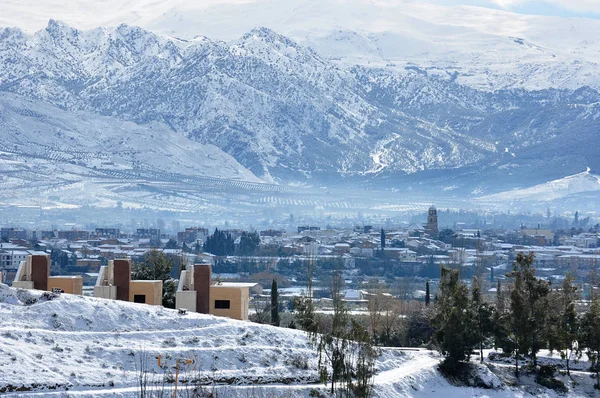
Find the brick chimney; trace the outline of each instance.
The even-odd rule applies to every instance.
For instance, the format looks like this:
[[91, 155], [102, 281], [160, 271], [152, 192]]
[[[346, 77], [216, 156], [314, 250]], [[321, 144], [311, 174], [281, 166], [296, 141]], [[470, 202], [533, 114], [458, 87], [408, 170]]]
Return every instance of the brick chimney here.
[[210, 310], [210, 291], [212, 272], [212, 268], [211, 264], [195, 264], [193, 268], [194, 287], [196, 291], [196, 312], [201, 313], [208, 314]]
[[129, 301], [129, 293], [131, 277], [131, 263], [129, 259], [114, 259], [113, 262], [113, 274], [114, 284], [117, 288], [116, 299], [123, 301]]
[[31, 255], [31, 279], [33, 282], [33, 288], [37, 290], [48, 290], [48, 279], [50, 275], [50, 260], [48, 255]]

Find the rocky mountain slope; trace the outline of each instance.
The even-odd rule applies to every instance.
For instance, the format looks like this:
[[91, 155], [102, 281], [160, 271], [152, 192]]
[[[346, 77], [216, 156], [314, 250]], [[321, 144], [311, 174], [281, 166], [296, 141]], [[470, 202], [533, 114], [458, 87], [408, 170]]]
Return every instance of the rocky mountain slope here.
[[116, 26], [122, 23], [138, 26], [161, 34], [190, 40], [201, 34], [214, 40], [232, 41], [256, 27], [267, 27], [313, 49], [322, 56], [344, 67], [360, 64], [402, 71], [407, 67], [418, 67], [427, 73], [489, 91], [507, 88], [526, 88], [530, 90], [553, 88], [576, 89], [586, 85], [598, 88], [600, 84], [596, 71], [600, 60], [600, 41], [595, 37], [600, 28], [600, 21], [577, 18], [563, 18], [517, 14], [488, 8], [461, 6], [445, 6], [417, 0], [384, 0], [367, 2], [363, 0], [251, 0], [247, 1], [229, 0], [138, 0], [126, 3], [116, 0], [80, 0], [71, 7], [63, 7], [60, 0], [39, 0], [34, 8], [17, 0], [5, 0], [0, 17], [0, 26], [17, 26], [32, 33], [45, 27], [49, 18], [55, 18], [81, 29], [91, 29], [100, 26]]
[[[471, 192], [475, 187], [470, 170], [477, 170], [477, 177], [484, 181], [494, 178], [494, 184], [484, 184], [484, 192], [539, 183], [583, 170], [587, 166], [597, 169], [600, 161], [592, 149], [599, 138], [597, 134], [600, 94], [592, 88], [531, 90], [511, 89], [489, 92], [430, 74], [421, 67], [406, 67], [401, 73], [391, 69], [360, 66], [346, 68], [267, 28], [254, 29], [236, 40], [226, 43], [199, 37], [192, 40], [174, 39], [125, 25], [81, 31], [52, 20], [46, 28], [30, 36], [19, 29], [0, 29], [0, 90], [47, 102], [69, 111], [89, 111], [140, 124], [162, 122], [180, 134], [199, 142], [217, 146], [263, 180], [279, 182], [350, 180], [374, 185], [402, 181], [411, 175], [458, 178], [456, 184]], [[517, 173], [523, 178], [517, 181], [511, 177]]]

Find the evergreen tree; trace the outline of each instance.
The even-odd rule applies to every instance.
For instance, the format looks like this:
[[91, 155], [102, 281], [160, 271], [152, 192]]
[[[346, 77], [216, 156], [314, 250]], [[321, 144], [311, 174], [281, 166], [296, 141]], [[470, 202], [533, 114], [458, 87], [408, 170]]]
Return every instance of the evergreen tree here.
[[445, 228], [440, 231], [438, 235], [438, 240], [439, 240], [445, 243], [451, 244], [455, 236], [455, 234], [453, 230], [448, 228]]
[[430, 304], [430, 287], [429, 280], [427, 280], [426, 283], [425, 300], [425, 304], [427, 308]]
[[580, 324], [575, 307], [575, 302], [577, 298], [577, 287], [573, 285], [574, 277], [569, 272], [561, 285], [561, 289], [553, 295], [554, 301], [552, 307], [558, 310], [551, 313], [550, 317], [548, 338], [549, 342], [549, 349], [556, 350], [560, 353], [562, 359], [566, 360], [566, 364], [567, 374], [570, 375], [570, 361], [572, 357], [576, 361], [582, 356], [577, 341], [579, 334], [579, 328]]
[[204, 251], [219, 256], [225, 256], [230, 255], [234, 253], [234, 243], [232, 238], [230, 234], [219, 230], [215, 228], [215, 232], [210, 236], [209, 236], [204, 244]]
[[485, 342], [493, 333], [494, 329], [494, 323], [493, 323], [495, 310], [493, 306], [483, 300], [481, 293], [481, 282], [474, 276], [472, 284], [472, 311], [475, 315], [477, 334], [477, 338], [480, 350], [480, 362], [484, 362], [483, 350]]
[[386, 237], [384, 229], [382, 227], [380, 234], [380, 246], [382, 251], [384, 250], [386, 245], [385, 241]]
[[200, 254], [203, 249], [203, 248], [198, 241], [194, 247], [194, 252], [196, 255]]
[[173, 258], [166, 257], [162, 251], [152, 250], [146, 254], [143, 262], [135, 263], [133, 267], [133, 279], [140, 280], [161, 280], [163, 283], [163, 306], [170, 308], [175, 308], [175, 293], [177, 289], [177, 281], [170, 278], [170, 273], [173, 268], [174, 264]]
[[239, 245], [238, 254], [245, 256], [254, 254], [260, 243], [260, 238], [257, 232], [248, 233], [244, 231], [241, 236]]
[[273, 278], [271, 289], [271, 324], [275, 326], [280, 326], [279, 303], [278, 294], [278, 290], [277, 281]]
[[594, 297], [588, 311], [584, 314], [581, 325], [581, 343], [586, 347], [588, 357], [591, 363], [591, 371], [595, 372], [596, 376], [596, 381], [595, 388], [600, 389], [600, 309], [600, 302], [597, 297]]
[[533, 365], [537, 368], [537, 354], [544, 345], [548, 318], [548, 296], [550, 292], [550, 284], [535, 277], [535, 268], [532, 267], [535, 257], [533, 252], [528, 254], [518, 253], [516, 260], [513, 264], [513, 271], [507, 275], [514, 279], [514, 286], [511, 293], [510, 314], [510, 336], [512, 340], [512, 346], [515, 351], [516, 361], [516, 374], [519, 375], [518, 364], [518, 358], [520, 354], [529, 354], [533, 360]]
[[477, 343], [476, 326], [474, 321], [476, 318], [469, 301], [469, 292], [467, 287], [464, 283], [459, 281], [459, 275], [458, 270], [442, 267], [438, 299], [436, 303], [432, 324], [436, 330], [433, 337], [439, 351], [445, 356], [444, 367], [450, 372], [455, 371], [459, 363], [469, 359], [472, 352]]
[[177, 249], [178, 247], [177, 241], [174, 239], [172, 238], [171, 237], [167, 243], [166, 242], [165, 249]]

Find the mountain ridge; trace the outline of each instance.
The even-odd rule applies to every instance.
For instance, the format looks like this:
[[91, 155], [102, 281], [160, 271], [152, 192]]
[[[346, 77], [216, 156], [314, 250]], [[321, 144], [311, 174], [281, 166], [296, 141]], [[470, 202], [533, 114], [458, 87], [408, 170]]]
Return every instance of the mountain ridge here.
[[574, 89], [588, 85], [599, 89], [600, 82], [595, 73], [599, 62], [600, 41], [594, 39], [594, 33], [600, 29], [600, 22], [592, 19], [525, 15], [487, 8], [468, 6], [445, 6], [418, 1], [388, 0], [366, 3], [360, 0], [292, 0], [284, 2], [269, 0], [256, 0], [241, 2], [230, 0], [193, 2], [188, 0], [162, 1], [141, 0], [126, 5], [114, 0], [99, 3], [88, 0], [79, 1], [73, 10], [64, 8], [55, 0], [40, 0], [35, 9], [27, 8], [15, 0], [7, 0], [0, 18], [0, 26], [17, 26], [31, 32], [43, 28], [50, 16], [82, 29], [89, 29], [99, 26], [115, 26], [125, 23], [173, 37], [191, 40], [199, 35], [227, 42], [235, 40], [257, 26], [265, 26], [313, 49], [323, 57], [345, 68], [358, 64], [386, 68], [398, 72], [415, 66], [429, 74], [488, 91], [506, 88], [546, 89], [551, 87]]
[[[530, 149], [537, 153], [536, 158], [520, 166], [530, 167], [541, 159], [545, 146], [555, 138], [568, 141], [575, 134], [569, 126], [578, 125], [578, 134], [594, 140], [600, 96], [595, 89], [527, 91], [523, 89], [503, 90], [491, 93], [412, 70], [403, 75], [390, 70], [358, 66], [347, 70], [321, 57], [313, 50], [267, 28], [256, 28], [229, 44], [204, 38], [187, 41], [160, 36], [136, 27], [121, 25], [115, 28], [81, 31], [51, 20], [47, 28], [31, 36], [14, 29], [2, 29], [3, 44], [0, 48], [0, 64], [7, 66], [0, 74], [0, 91], [8, 91], [47, 102], [70, 111], [85, 110], [142, 124], [160, 121], [181, 134], [204, 143], [216, 145], [265, 181], [285, 183], [309, 179], [366, 178], [388, 174], [396, 178], [428, 170], [450, 170], [481, 164], [495, 174], [515, 162], [514, 157], [527, 156]], [[572, 168], [581, 168], [583, 163], [596, 167], [593, 154], [585, 154]], [[559, 167], [550, 163], [556, 177], [565, 175]]]

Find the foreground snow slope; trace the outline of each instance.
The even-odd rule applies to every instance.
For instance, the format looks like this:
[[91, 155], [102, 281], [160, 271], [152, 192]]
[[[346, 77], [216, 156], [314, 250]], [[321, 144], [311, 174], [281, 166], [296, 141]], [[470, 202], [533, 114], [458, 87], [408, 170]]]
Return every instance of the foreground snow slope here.
[[448, 7], [407, 0], [390, 0], [371, 2], [360, 0], [294, 0], [290, 1], [268, 0], [207, 0], [203, 1], [179, 0], [138, 0], [124, 3], [116, 0], [98, 1], [80, 0], [65, 8], [59, 0], [41, 0], [33, 7], [19, 0], [4, 0], [0, 17], [0, 26], [17, 26], [33, 32], [44, 27], [49, 18], [60, 19], [79, 28], [92, 28], [99, 25], [114, 26], [123, 23], [133, 24], [167, 35], [189, 39], [202, 35], [226, 41], [235, 39], [255, 27], [264, 26], [309, 45], [323, 56], [338, 60], [344, 65], [359, 64], [402, 69], [407, 66], [416, 66], [429, 73], [456, 78], [463, 83], [490, 90], [509, 87], [544, 88], [554, 87], [575, 88], [587, 85], [598, 87], [600, 83], [596, 70], [600, 57], [600, 42], [595, 35], [600, 29], [600, 21], [524, 15], [476, 7]]
[[[291, 382], [304, 384], [316, 381], [315, 356], [310, 344], [302, 332], [197, 314], [178, 315], [177, 311], [137, 304], [65, 295], [49, 301], [39, 297], [42, 292], [16, 290], [0, 284], [0, 351], [0, 388], [7, 385], [24, 386], [39, 385], [56, 386], [63, 391], [66, 385], [78, 389], [90, 389], [97, 387], [127, 388], [136, 386], [136, 368], [141, 358], [145, 357], [149, 372], [157, 372], [156, 376], [150, 375], [149, 380], [162, 378], [163, 371], [158, 368], [156, 356], [163, 355], [163, 362], [173, 366], [176, 359], [196, 359], [196, 365], [181, 366], [187, 380], [197, 376], [207, 383], [210, 378], [240, 384]], [[300, 358], [298, 367], [292, 364], [295, 357]]]
[[[139, 396], [138, 379], [141, 360], [146, 362], [143, 367], [148, 369], [149, 390], [164, 391], [172, 388], [175, 360], [194, 359], [194, 364], [180, 366], [180, 387], [203, 384], [210, 392], [214, 388], [224, 397], [266, 396], [273, 397], [308, 397], [313, 389], [323, 392], [327, 389], [318, 382], [316, 353], [303, 332], [198, 314], [179, 315], [176, 311], [146, 305], [67, 295], [49, 299], [47, 293], [10, 288], [0, 283], [0, 391], [8, 392], [7, 396], [64, 396], [66, 390], [72, 396]], [[374, 394], [378, 397], [428, 397], [432, 396], [463, 397], [484, 396], [494, 397], [533, 396], [518, 389], [503, 387], [493, 390], [454, 387], [437, 372], [438, 355], [426, 350], [383, 349], [377, 365]], [[533, 395], [552, 397], [553, 393], [538, 388], [530, 390]], [[162, 369], [157, 366], [157, 355], [162, 355]]]

